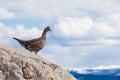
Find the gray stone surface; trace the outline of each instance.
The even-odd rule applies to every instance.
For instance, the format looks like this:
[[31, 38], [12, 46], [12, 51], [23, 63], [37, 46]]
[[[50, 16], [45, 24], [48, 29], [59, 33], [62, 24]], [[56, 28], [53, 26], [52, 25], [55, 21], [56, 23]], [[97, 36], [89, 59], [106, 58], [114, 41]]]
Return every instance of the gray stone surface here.
[[29, 52], [29, 51], [16, 48], [9, 46], [4, 45], [0, 45], [0, 80], [76, 80], [73, 76], [69, 74], [69, 72], [63, 68], [39, 56]]

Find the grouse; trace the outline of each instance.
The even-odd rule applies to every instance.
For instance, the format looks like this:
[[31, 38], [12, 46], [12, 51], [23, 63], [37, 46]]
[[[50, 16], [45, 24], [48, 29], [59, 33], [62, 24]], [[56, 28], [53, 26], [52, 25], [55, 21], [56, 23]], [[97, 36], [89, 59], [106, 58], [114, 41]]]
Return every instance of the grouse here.
[[31, 52], [35, 52], [36, 55], [37, 53], [37, 52], [44, 48], [46, 41], [46, 33], [52, 30], [50, 28], [48, 25], [44, 30], [41, 37], [29, 40], [21, 40], [17, 38], [13, 37], [13, 39], [17, 40], [23, 47]]

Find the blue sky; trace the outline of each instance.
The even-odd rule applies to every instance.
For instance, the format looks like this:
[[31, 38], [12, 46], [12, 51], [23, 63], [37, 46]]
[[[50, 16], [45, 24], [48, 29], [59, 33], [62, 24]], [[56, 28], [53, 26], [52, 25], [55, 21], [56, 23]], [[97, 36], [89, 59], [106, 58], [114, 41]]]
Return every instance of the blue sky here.
[[63, 67], [69, 68], [82, 67], [94, 67], [103, 65], [107, 66], [112, 65], [120, 65], [120, 34], [120, 1], [118, 0], [103, 0], [105, 1], [99, 0], [49, 0], [51, 1], [45, 0], [16, 0], [18, 1], [10, 0], [12, 1], [6, 0], [0, 0], [0, 40], [1, 44], [6, 44], [23, 49], [16, 41], [11, 38], [13, 37], [17, 37], [25, 40], [40, 37], [44, 28], [49, 25], [50, 27], [51, 25], [52, 32], [47, 33], [47, 40], [46, 47], [41, 51], [37, 54]]

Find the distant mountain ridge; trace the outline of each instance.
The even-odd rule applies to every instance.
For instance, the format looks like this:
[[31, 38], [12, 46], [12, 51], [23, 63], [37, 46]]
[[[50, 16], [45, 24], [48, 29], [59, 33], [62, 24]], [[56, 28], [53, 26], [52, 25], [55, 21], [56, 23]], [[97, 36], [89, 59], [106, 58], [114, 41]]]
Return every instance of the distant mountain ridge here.
[[98, 66], [100, 67], [92, 68], [82, 68], [84, 69], [78, 68], [73, 68], [69, 70], [70, 73], [79, 80], [120, 80], [120, 66]]

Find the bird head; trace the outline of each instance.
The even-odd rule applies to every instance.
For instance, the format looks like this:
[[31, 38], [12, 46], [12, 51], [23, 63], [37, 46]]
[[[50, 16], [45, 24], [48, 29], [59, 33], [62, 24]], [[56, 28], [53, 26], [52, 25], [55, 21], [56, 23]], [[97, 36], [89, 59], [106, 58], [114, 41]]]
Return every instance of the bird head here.
[[51, 31], [50, 26], [48, 26], [45, 28], [45, 32]]

